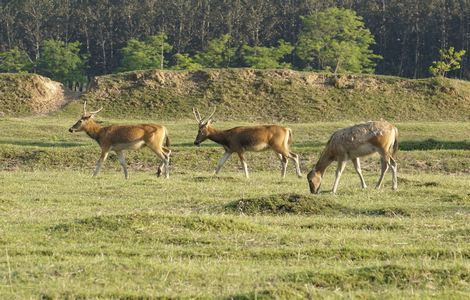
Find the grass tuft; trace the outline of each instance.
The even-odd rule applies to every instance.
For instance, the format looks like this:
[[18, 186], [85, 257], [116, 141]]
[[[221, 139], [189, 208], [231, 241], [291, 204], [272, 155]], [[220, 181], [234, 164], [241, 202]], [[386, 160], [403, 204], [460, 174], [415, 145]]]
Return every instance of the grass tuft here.
[[417, 288], [466, 288], [470, 280], [470, 268], [463, 266], [459, 266], [436, 268], [405, 266], [393, 264], [387, 264], [386, 265], [359, 267], [337, 273], [308, 272], [290, 274], [282, 279], [288, 282], [302, 283], [309, 284], [322, 289], [340, 289], [345, 290], [364, 289], [377, 290], [384, 287], [394, 287], [400, 289], [412, 287]]
[[347, 210], [345, 207], [329, 199], [321, 197], [308, 195], [294, 194], [287, 193], [256, 198], [245, 199], [241, 199], [228, 204], [226, 207], [227, 211], [237, 212], [250, 215], [259, 214], [273, 214], [275, 215], [282, 214], [337, 214]]

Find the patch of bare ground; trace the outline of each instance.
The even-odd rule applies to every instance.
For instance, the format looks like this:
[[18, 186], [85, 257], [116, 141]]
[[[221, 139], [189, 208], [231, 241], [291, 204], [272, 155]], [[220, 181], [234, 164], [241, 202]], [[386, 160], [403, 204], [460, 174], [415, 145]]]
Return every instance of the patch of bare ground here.
[[35, 74], [0, 74], [0, 115], [5, 116], [43, 115], [59, 110], [68, 103], [76, 99], [80, 96], [80, 92], [74, 92], [63, 86], [63, 84], [42, 76]]

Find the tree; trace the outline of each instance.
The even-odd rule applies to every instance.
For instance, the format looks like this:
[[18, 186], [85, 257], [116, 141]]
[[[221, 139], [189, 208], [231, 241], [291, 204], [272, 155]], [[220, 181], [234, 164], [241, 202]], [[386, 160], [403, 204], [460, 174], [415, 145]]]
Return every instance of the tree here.
[[211, 68], [226, 68], [230, 66], [234, 58], [236, 50], [235, 48], [230, 48], [228, 44], [231, 38], [229, 34], [224, 34], [220, 38], [211, 40], [208, 44], [206, 51], [197, 53], [194, 58], [194, 61], [204, 67]]
[[315, 13], [307, 17], [302, 17], [303, 28], [300, 34], [296, 51], [299, 57], [306, 64], [311, 67], [317, 67], [321, 69], [334, 70], [335, 73], [343, 71], [373, 73], [376, 63], [373, 61], [382, 57], [375, 54], [368, 48], [375, 43], [371, 32], [365, 26], [361, 17], [356, 15], [352, 10], [333, 7], [321, 12]]
[[291, 68], [291, 64], [281, 61], [285, 56], [291, 54], [294, 48], [290, 43], [280, 40], [278, 47], [251, 47], [245, 44], [242, 48], [242, 58], [246, 65], [253, 68], [262, 69], [266, 69], [270, 68], [274, 69], [281, 68]]
[[122, 48], [122, 55], [123, 55], [120, 66], [119, 71], [127, 71], [158, 68], [163, 69], [164, 65], [164, 55], [172, 50], [172, 46], [166, 42], [167, 37], [165, 33], [160, 33], [157, 35], [150, 36], [147, 40], [143, 42], [136, 39], [130, 39], [127, 43], [126, 47]]
[[26, 52], [15, 47], [5, 52], [0, 52], [0, 72], [11, 72], [15, 73], [26, 72], [31, 69], [32, 65], [33, 65], [29, 57]]
[[461, 68], [460, 62], [461, 64], [462, 59], [466, 52], [465, 50], [455, 51], [454, 47], [450, 47], [449, 49], [443, 49], [439, 50], [440, 56], [440, 61], [433, 61], [432, 65], [428, 68], [433, 77], [446, 77], [447, 73], [453, 70], [457, 70]]
[[80, 42], [66, 43], [62, 41], [51, 40], [47, 40], [43, 43], [42, 48], [41, 56], [37, 61], [37, 67], [38, 73], [49, 77], [54, 80], [59, 81], [70, 86], [77, 82], [82, 83], [86, 81], [85, 71], [86, 57], [80, 55]]
[[173, 69], [178, 70], [196, 70], [201, 69], [204, 67], [202, 65], [194, 61], [193, 57], [192, 59], [188, 54], [184, 54], [178, 53], [174, 55], [174, 58], [176, 63]]
[[[383, 56], [383, 60], [377, 60], [376, 73], [418, 78], [429, 75], [429, 67], [436, 58], [437, 49], [447, 49], [452, 45], [458, 49], [465, 49], [468, 53], [470, 46], [470, 1], [430, 0], [375, 0], [285, 0], [281, 1], [265, 0], [248, 1], [230, 0], [144, 0], [140, 1], [86, 0], [6, 0], [0, 2], [0, 53], [17, 47], [25, 51], [34, 62], [39, 58], [44, 40], [80, 41], [83, 45], [82, 52], [88, 54], [87, 74], [91, 76], [105, 74], [118, 69], [122, 59], [121, 50], [132, 39], [143, 41], [160, 32], [165, 32], [169, 38], [165, 42], [173, 46], [173, 50], [164, 53], [165, 59], [176, 53], [192, 53], [209, 52], [209, 42], [226, 34], [230, 35], [229, 49], [245, 44], [255, 47], [271, 47], [282, 39], [293, 44], [299, 42], [300, 34], [307, 30], [300, 16], [309, 16], [314, 12], [323, 12], [330, 7], [347, 8], [357, 12], [375, 37], [378, 45], [373, 45], [374, 52]], [[294, 68], [336, 69], [335, 62], [328, 64], [325, 57], [318, 58], [313, 51], [307, 50], [307, 58], [300, 58], [296, 50], [292, 63]], [[453, 74], [470, 80], [470, 56], [464, 56], [461, 62], [461, 70]], [[247, 65], [242, 59], [229, 52], [225, 62], [220, 67], [238, 67]], [[355, 48], [339, 51], [330, 47], [330, 52], [345, 55], [361, 51]], [[339, 72], [347, 69], [343, 60], [339, 65]], [[336, 19], [328, 28], [336, 26]], [[334, 47], [341, 47], [345, 43], [339, 43]], [[340, 17], [337, 22], [344, 23]], [[323, 27], [316, 32], [322, 33]], [[368, 70], [375, 69], [373, 65]]]

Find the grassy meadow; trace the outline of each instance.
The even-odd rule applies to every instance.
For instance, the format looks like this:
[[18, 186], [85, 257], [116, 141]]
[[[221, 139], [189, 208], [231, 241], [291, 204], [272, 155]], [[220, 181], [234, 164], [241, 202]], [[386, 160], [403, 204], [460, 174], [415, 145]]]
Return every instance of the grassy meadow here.
[[[197, 130], [193, 120], [162, 122], [169, 128], [173, 152], [170, 180], [154, 176], [157, 160], [148, 149], [127, 154], [130, 179], [125, 180], [115, 156], [109, 158], [98, 177], [90, 178], [94, 164], [99, 155], [99, 147], [83, 133], [71, 134], [66, 130], [76, 121], [76, 115], [60, 114], [48, 117], [0, 119], [0, 299], [113, 298], [136, 299], [159, 297], [174, 298], [269, 299], [274, 298], [434, 298], [462, 299], [470, 297], [470, 124], [462, 122], [399, 122], [401, 149], [398, 155], [399, 171], [399, 191], [391, 192], [390, 173], [386, 177], [383, 190], [372, 189], [379, 175], [378, 156], [363, 159], [364, 174], [370, 189], [363, 191], [350, 163], [346, 169], [336, 196], [329, 193], [334, 178], [334, 165], [326, 173], [322, 195], [309, 195], [306, 178], [297, 179], [290, 161], [286, 178], [281, 180], [278, 160], [272, 152], [246, 154], [252, 179], [245, 179], [235, 155], [226, 163], [218, 177], [211, 173], [224, 150], [208, 140], [200, 148], [192, 145]], [[302, 156], [301, 166], [304, 174], [310, 169], [331, 132], [353, 122], [287, 124], [294, 132], [294, 151]], [[135, 123], [140, 121], [106, 119], [106, 123]], [[219, 122], [217, 127], [228, 128], [236, 123]]]

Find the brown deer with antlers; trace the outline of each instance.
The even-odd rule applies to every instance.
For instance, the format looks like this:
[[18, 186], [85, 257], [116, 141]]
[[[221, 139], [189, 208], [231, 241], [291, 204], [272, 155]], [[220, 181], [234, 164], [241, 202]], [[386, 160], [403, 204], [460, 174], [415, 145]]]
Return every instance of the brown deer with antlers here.
[[361, 182], [362, 188], [367, 188], [366, 184], [362, 174], [359, 157], [366, 156], [378, 152], [381, 157], [381, 173], [376, 188], [380, 188], [386, 171], [389, 167], [392, 171], [392, 189], [397, 190], [397, 164], [394, 157], [398, 149], [398, 131], [396, 127], [385, 121], [373, 121], [356, 125], [336, 131], [331, 136], [325, 148], [321, 154], [316, 164], [307, 177], [311, 193], [319, 193], [322, 179], [327, 167], [335, 160], [338, 164], [336, 171], [336, 176], [333, 187], [332, 193], [336, 193], [341, 175], [344, 169], [347, 160], [352, 160], [355, 169], [360, 178]]
[[68, 131], [73, 132], [85, 131], [88, 136], [96, 141], [101, 148], [101, 155], [96, 164], [93, 176], [98, 174], [102, 165], [107, 158], [110, 151], [115, 152], [122, 167], [126, 180], [128, 177], [127, 167], [123, 152], [125, 150], [137, 150], [145, 146], [151, 149], [162, 161], [161, 165], [157, 168], [157, 176], [160, 176], [164, 167], [165, 173], [165, 177], [169, 178], [169, 165], [171, 150], [167, 148], [170, 144], [167, 130], [164, 126], [155, 124], [123, 125], [114, 125], [103, 127], [98, 124], [94, 119], [95, 115], [103, 109], [101, 108], [96, 111], [87, 113], [86, 108], [86, 100], [83, 107], [83, 115]]
[[256, 152], [271, 149], [276, 152], [281, 162], [281, 177], [285, 177], [288, 159], [292, 159], [295, 164], [297, 176], [301, 178], [301, 174], [298, 155], [290, 151], [289, 147], [292, 142], [292, 129], [274, 125], [246, 126], [233, 128], [226, 130], [219, 130], [212, 126], [212, 118], [216, 109], [206, 118], [201, 118], [199, 111], [193, 107], [193, 112], [199, 127], [198, 133], [196, 138], [194, 144], [199, 146], [204, 140], [209, 139], [223, 146], [225, 153], [219, 161], [214, 174], [218, 174], [222, 166], [233, 153], [237, 153], [243, 167], [246, 177], [249, 178], [248, 169], [244, 156], [245, 151], [252, 151]]

